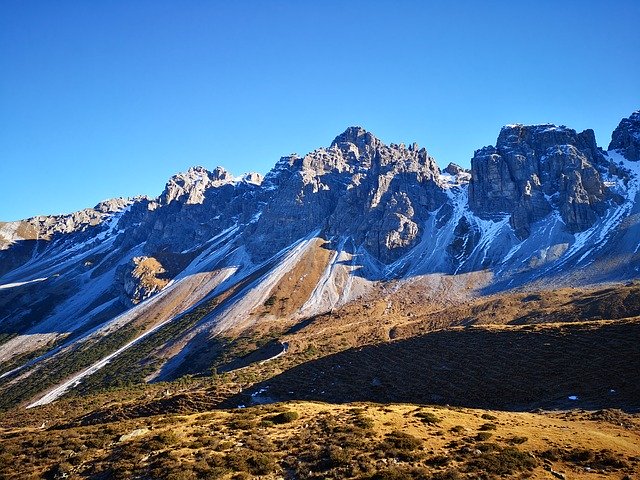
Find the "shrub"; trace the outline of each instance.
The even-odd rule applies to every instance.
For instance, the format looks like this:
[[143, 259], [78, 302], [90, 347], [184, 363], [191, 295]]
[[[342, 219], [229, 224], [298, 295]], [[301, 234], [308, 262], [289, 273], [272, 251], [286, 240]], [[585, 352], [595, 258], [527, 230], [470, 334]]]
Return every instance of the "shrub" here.
[[540, 452], [541, 457], [551, 461], [557, 461], [561, 459], [562, 457], [562, 453], [560, 449], [556, 448], [553, 448]]
[[528, 441], [528, 438], [525, 436], [513, 436], [507, 440], [508, 443], [515, 444], [522, 444]]
[[440, 418], [434, 414], [430, 412], [420, 412], [415, 415], [418, 419], [419, 417], [423, 423], [430, 424], [436, 424], [441, 422]]
[[392, 467], [379, 471], [367, 478], [371, 480], [427, 480], [431, 478], [427, 469], [419, 468], [410, 468]]
[[494, 424], [490, 423], [485, 423], [479, 427], [479, 430], [483, 431], [496, 430], [497, 428], [498, 427]]
[[229, 427], [236, 430], [250, 430], [257, 426], [257, 422], [254, 420], [243, 418], [234, 418], [229, 423]]
[[444, 472], [437, 472], [433, 474], [432, 473], [431, 480], [458, 480], [461, 478], [459, 472], [456, 470], [448, 470]]
[[353, 457], [352, 452], [337, 445], [329, 445], [323, 452], [323, 456], [315, 467], [320, 471], [324, 471], [343, 466], [347, 466], [351, 461]]
[[482, 431], [477, 434], [475, 438], [478, 441], [482, 441], [482, 442], [487, 440], [494, 435], [490, 432]]
[[227, 455], [226, 460], [227, 466], [232, 470], [238, 472], [249, 472], [255, 475], [265, 475], [271, 472], [275, 469], [276, 463], [272, 456], [258, 452], [254, 452], [244, 449], [232, 452]]
[[499, 475], [512, 475], [514, 472], [532, 469], [537, 465], [537, 460], [526, 453], [519, 450], [514, 447], [506, 447], [506, 448], [494, 451], [485, 452], [479, 457], [472, 459], [468, 464], [469, 467], [477, 471]]
[[255, 475], [265, 475], [273, 471], [276, 467], [276, 463], [274, 458], [270, 455], [263, 453], [258, 452], [254, 452], [247, 458], [247, 463], [249, 470], [249, 472]]
[[402, 432], [395, 431], [387, 435], [385, 440], [383, 443], [395, 449], [412, 451], [418, 448], [422, 445], [422, 440], [409, 434]]
[[49, 470], [45, 476], [45, 478], [52, 479], [56, 479], [67, 478], [71, 474], [73, 467], [68, 462], [63, 462], [56, 465]]
[[574, 449], [563, 455], [564, 459], [577, 464], [590, 465], [597, 468], [603, 468], [601, 469], [611, 468], [618, 469], [625, 468], [629, 465], [618, 456], [609, 450], [602, 450], [599, 452], [592, 451], [587, 449]]
[[155, 436], [155, 439], [165, 446], [171, 446], [177, 444], [180, 438], [173, 430], [167, 430], [162, 432]]
[[272, 416], [266, 417], [265, 420], [270, 421], [275, 424], [283, 424], [291, 422], [299, 418], [299, 414], [294, 411], [287, 411]]
[[447, 465], [450, 461], [451, 460], [449, 456], [445, 455], [436, 455], [425, 460], [425, 463], [429, 465], [438, 467]]
[[169, 473], [166, 477], [167, 480], [195, 480], [199, 477], [191, 470], [186, 469], [177, 469]]
[[359, 415], [355, 418], [354, 423], [354, 425], [360, 428], [365, 429], [372, 429], [375, 424], [374, 420], [371, 418], [363, 415]]

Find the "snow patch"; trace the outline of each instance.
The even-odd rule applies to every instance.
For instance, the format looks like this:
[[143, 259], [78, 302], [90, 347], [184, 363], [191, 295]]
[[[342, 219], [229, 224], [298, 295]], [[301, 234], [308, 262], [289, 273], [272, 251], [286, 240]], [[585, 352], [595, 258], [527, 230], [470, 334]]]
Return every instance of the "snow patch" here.
[[21, 282], [10, 283], [2, 285], [0, 285], [0, 290], [13, 288], [29, 284], [41, 282], [45, 281], [50, 277], [41, 277], [43, 278], [38, 278]]

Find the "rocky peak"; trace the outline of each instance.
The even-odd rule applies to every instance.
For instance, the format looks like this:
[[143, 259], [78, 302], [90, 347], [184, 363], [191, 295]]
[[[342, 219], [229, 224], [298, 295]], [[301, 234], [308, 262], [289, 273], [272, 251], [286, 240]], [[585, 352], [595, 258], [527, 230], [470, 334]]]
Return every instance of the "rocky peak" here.
[[361, 127], [357, 126], [353, 126], [348, 128], [341, 134], [336, 137], [331, 144], [330, 148], [339, 148], [347, 158], [351, 157], [356, 159], [381, 145], [381, 141], [372, 134]]
[[104, 213], [114, 213], [119, 211], [123, 209], [129, 205], [134, 201], [138, 201], [147, 198], [145, 197], [136, 197], [132, 199], [121, 197], [110, 199], [101, 202], [96, 205], [93, 209], [99, 212]]
[[617, 127], [612, 134], [612, 139], [608, 149], [618, 151], [629, 160], [634, 161], [640, 161], [640, 109], [630, 114], [630, 117], [622, 119]]
[[607, 191], [597, 167], [606, 163], [596, 144], [594, 132], [590, 129], [580, 133], [566, 127], [549, 124], [527, 126], [516, 124], [503, 127], [498, 137], [495, 147], [486, 147], [475, 152], [472, 162], [472, 179], [470, 183], [469, 198], [470, 208], [481, 217], [488, 218], [510, 215], [511, 224], [519, 238], [529, 236], [531, 224], [545, 217], [553, 208], [557, 208], [570, 232], [584, 231], [593, 225], [606, 208]]
[[264, 179], [264, 178], [261, 174], [254, 172], [250, 172], [241, 176], [240, 181], [245, 183], [257, 185], [261, 185]]
[[193, 166], [186, 172], [179, 173], [171, 177], [165, 187], [165, 189], [159, 198], [160, 204], [167, 205], [175, 201], [179, 201], [186, 204], [201, 204], [204, 200], [206, 190], [213, 187], [218, 187], [229, 184], [234, 183], [234, 177], [222, 167], [218, 166], [211, 172], [201, 166]]
[[208, 175], [212, 182], [228, 182], [233, 181], [234, 177], [227, 170], [220, 166], [218, 166], [210, 173], [204, 168], [200, 166], [189, 168], [189, 172], [193, 172], [197, 174], [204, 175]]
[[281, 157], [270, 171], [266, 175], [261, 184], [264, 190], [269, 191], [275, 190], [281, 185], [285, 183], [289, 177], [293, 174], [294, 170], [298, 169], [302, 162], [302, 160], [295, 152], [289, 155]]
[[457, 174], [468, 172], [468, 170], [466, 170], [462, 167], [454, 163], [449, 163], [445, 169], [442, 171], [445, 173], [454, 176], [459, 175]]

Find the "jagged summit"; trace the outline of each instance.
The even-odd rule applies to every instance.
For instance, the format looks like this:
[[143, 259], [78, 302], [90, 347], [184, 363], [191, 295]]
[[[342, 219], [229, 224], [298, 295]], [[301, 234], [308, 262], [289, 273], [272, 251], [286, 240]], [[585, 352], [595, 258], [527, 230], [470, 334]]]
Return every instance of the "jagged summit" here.
[[615, 150], [631, 161], [640, 161], [640, 110], [636, 110], [629, 117], [622, 120], [612, 134], [612, 139], [608, 148], [610, 150]]
[[344, 151], [352, 150], [352, 146], [355, 146], [357, 156], [361, 155], [369, 149], [381, 144], [380, 140], [376, 138], [373, 134], [358, 126], [352, 126], [347, 128], [344, 132], [337, 136], [333, 141], [330, 146], [339, 148]]
[[511, 225], [519, 239], [530, 236], [532, 225], [546, 217], [552, 212], [558, 212], [568, 230], [573, 233], [584, 231], [592, 227], [617, 197], [608, 188], [603, 178], [608, 162], [597, 145], [593, 130], [586, 130], [580, 133], [567, 127], [545, 124], [541, 125], [513, 125], [502, 127], [495, 146], [490, 146], [476, 151], [472, 161], [472, 177], [469, 193], [469, 205], [474, 212], [484, 218], [498, 218], [504, 215], [509, 215]]
[[340, 145], [338, 144], [344, 143], [361, 144], [368, 141], [375, 139], [375, 136], [363, 128], [359, 126], [350, 126], [343, 132], [335, 137], [330, 146]]
[[214, 188], [218, 188], [229, 185], [237, 185], [243, 183], [259, 186], [263, 180], [263, 176], [255, 172], [247, 173], [237, 178], [222, 166], [218, 166], [211, 171], [202, 166], [192, 166], [186, 172], [182, 172], [172, 176], [167, 183], [163, 192], [158, 199], [159, 203], [165, 205], [169, 204], [175, 201], [180, 201], [186, 204], [200, 204], [204, 202], [208, 190]]

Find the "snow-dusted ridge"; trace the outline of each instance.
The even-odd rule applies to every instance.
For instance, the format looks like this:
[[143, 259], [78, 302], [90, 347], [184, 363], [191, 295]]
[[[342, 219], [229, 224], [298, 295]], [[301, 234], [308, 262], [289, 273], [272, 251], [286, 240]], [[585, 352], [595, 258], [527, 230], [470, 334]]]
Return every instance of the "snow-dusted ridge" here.
[[[206, 304], [208, 309], [202, 318], [159, 348], [162, 364], [147, 380], [170, 379], [206, 339], [248, 329], [273, 314], [266, 314], [265, 303], [304, 262], [315, 260], [313, 282], [287, 319], [294, 321], [338, 308], [390, 282], [397, 288], [418, 280], [429, 286], [444, 284], [436, 279], [479, 273], [486, 292], [536, 284], [575, 284], [636, 278], [640, 263], [640, 225], [634, 220], [640, 213], [640, 163], [625, 158], [617, 149], [603, 154], [593, 148], [590, 134], [548, 124], [531, 127], [517, 124], [503, 127], [499, 145], [478, 150], [470, 172], [452, 164], [442, 172], [423, 148], [384, 144], [362, 128], [349, 128], [330, 145], [303, 156], [284, 156], [264, 178], [252, 173], [237, 177], [219, 167], [211, 171], [199, 166], [172, 177], [159, 198], [123, 201], [60, 220], [42, 218], [37, 225], [0, 224], [0, 256], [10, 268], [0, 269], [0, 326], [18, 334], [0, 345], [0, 368], [6, 363], [0, 388], [13, 388], [44, 365], [50, 366], [74, 347], [108, 336], [129, 325], [139, 325], [143, 334], [61, 382], [29, 405], [49, 403], [166, 325]], [[558, 162], [563, 176], [574, 159], [584, 167], [577, 184], [601, 182], [603, 195], [556, 189], [535, 190], [544, 175], [555, 175], [554, 165], [535, 174], [529, 186], [517, 184], [514, 165], [504, 166], [516, 154], [526, 160], [527, 149], [521, 149], [522, 138], [538, 149], [537, 162]], [[152, 282], [155, 294], [133, 307], [128, 293], [145, 282]], [[50, 350], [23, 365], [9, 364], [15, 357], [42, 348]], [[575, 218], [560, 207], [581, 200]], [[12, 242], [18, 231], [37, 237], [29, 242]], [[482, 174], [499, 184], [495, 190], [475, 177]], [[34, 307], [46, 313], [33, 321], [27, 313]], [[535, 202], [527, 204], [521, 189], [532, 191]], [[511, 204], [500, 197], [504, 192], [514, 192]], [[6, 261], [16, 249], [15, 266]], [[518, 230], [516, 221], [525, 222], [527, 228]], [[477, 204], [477, 198], [487, 199], [487, 206]], [[330, 249], [318, 256], [316, 248]]]

